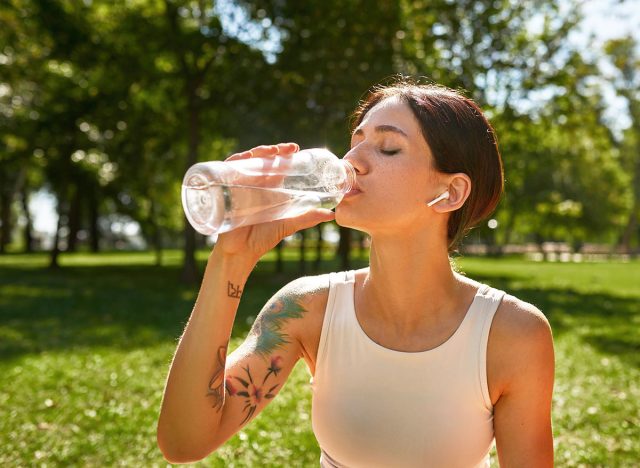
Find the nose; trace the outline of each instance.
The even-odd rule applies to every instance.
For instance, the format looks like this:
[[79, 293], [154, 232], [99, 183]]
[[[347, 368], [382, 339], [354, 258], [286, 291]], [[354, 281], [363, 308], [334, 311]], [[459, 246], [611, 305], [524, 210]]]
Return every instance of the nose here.
[[353, 166], [355, 170], [357, 175], [361, 175], [368, 172], [368, 167], [365, 159], [361, 149], [359, 149], [359, 144], [349, 150], [345, 155], [343, 159], [349, 162]]

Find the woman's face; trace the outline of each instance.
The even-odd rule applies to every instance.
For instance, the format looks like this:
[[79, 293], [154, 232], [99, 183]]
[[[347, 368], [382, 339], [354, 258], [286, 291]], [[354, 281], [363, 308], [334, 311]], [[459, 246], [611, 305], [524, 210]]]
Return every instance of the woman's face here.
[[446, 186], [439, 178], [439, 174], [433, 167], [433, 159], [430, 149], [421, 132], [420, 126], [408, 105], [397, 97], [391, 97], [380, 102], [370, 110], [352, 134], [351, 148], [345, 157], [355, 167], [357, 174], [356, 190], [347, 194], [336, 210], [336, 219], [339, 225], [355, 228], [372, 234], [411, 229], [423, 229], [430, 216], [426, 203], [446, 190]]

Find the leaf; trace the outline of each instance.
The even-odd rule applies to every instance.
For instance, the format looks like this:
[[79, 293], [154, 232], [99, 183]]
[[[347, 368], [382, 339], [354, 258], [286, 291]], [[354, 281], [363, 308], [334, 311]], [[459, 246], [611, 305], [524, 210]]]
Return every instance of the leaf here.
[[254, 405], [250, 410], [247, 415], [241, 423], [242, 424], [243, 424], [249, 420], [254, 413], [256, 409], [256, 408]]
[[249, 384], [248, 382], [243, 379], [239, 377], [233, 377], [237, 380], [246, 388], [248, 388]]
[[247, 374], [249, 378], [250, 383], [254, 384], [253, 383], [252, 376], [251, 377], [249, 366], [247, 365], [244, 369]]

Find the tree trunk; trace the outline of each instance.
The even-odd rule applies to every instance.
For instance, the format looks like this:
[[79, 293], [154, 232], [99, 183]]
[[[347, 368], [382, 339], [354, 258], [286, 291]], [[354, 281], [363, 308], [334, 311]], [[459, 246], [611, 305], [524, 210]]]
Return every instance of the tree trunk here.
[[156, 226], [154, 235], [155, 241], [154, 239], [155, 248], [156, 256], [155, 254], [156, 260], [155, 265], [161, 268], [163, 260], [163, 254], [162, 235], [160, 227]]
[[[640, 211], [640, 153], [636, 152], [634, 164], [634, 169], [632, 181], [633, 195], [633, 203], [631, 212], [623, 233], [619, 242], [619, 249], [628, 254], [632, 253], [633, 238], [638, 234], [638, 218]], [[640, 123], [637, 132], [637, 136], [640, 141]], [[640, 151], [640, 142], [637, 144], [637, 151]]]
[[634, 206], [629, 216], [628, 220], [618, 244], [618, 249], [623, 253], [630, 254], [632, 250], [632, 240], [634, 235], [638, 230], [638, 219], [637, 212], [638, 208]]
[[68, 224], [69, 230], [68, 236], [67, 251], [70, 252], [75, 252], [77, 245], [77, 235], [80, 228], [81, 216], [82, 193], [78, 185], [75, 185], [73, 189], [73, 193], [70, 204], [69, 213], [69, 220]]
[[11, 208], [12, 194], [6, 190], [2, 190], [0, 193], [0, 221], [1, 225], [0, 238], [0, 253], [6, 253], [6, 247], [11, 241], [12, 222], [11, 217]]
[[319, 271], [321, 264], [322, 259], [323, 241], [323, 230], [322, 223], [316, 226], [318, 235], [316, 246], [316, 254], [313, 266], [314, 271]]
[[65, 201], [60, 200], [58, 204], [58, 220], [53, 243], [51, 253], [49, 265], [49, 269], [59, 269], [59, 261], [60, 247], [59, 249], [60, 232], [63, 225], [65, 214]]
[[[188, 82], [186, 92], [188, 93], [189, 135], [187, 161], [185, 171], [197, 162], [198, 158], [198, 150], [200, 139], [199, 131], [200, 133], [199, 109], [197, 105], [197, 88]], [[199, 277], [195, 260], [195, 231], [190, 225], [185, 215], [184, 220], [184, 261], [181, 276], [181, 280], [186, 283], [191, 284], [195, 283]]]
[[276, 255], [275, 272], [281, 275], [284, 271], [283, 252], [284, 243], [284, 240], [281, 240], [276, 246]]
[[[622, 94], [627, 100], [631, 116], [633, 133], [635, 138], [635, 149], [634, 153], [632, 182], [633, 198], [632, 209], [626, 226], [621, 237], [619, 245], [626, 253], [632, 253], [633, 238], [638, 235], [639, 230], [638, 228], [640, 212], [640, 101], [634, 98], [633, 93], [629, 92], [623, 92]], [[636, 244], [636, 248], [640, 253], [640, 239]]]
[[515, 226], [516, 219], [517, 215], [517, 211], [513, 208], [507, 211], [507, 220], [505, 224], [503, 242], [496, 247], [500, 255], [502, 255], [506, 246], [510, 244]]
[[92, 187], [89, 193], [88, 205], [90, 240], [90, 248], [93, 253], [97, 253], [99, 250], [100, 236], [98, 222], [99, 215], [98, 202], [97, 192], [96, 187]]
[[0, 175], [0, 221], [1, 225], [0, 238], [0, 253], [4, 253], [8, 244], [12, 242], [13, 226], [11, 207], [14, 198], [14, 194], [21, 192], [26, 178], [26, 170], [23, 168], [14, 174], [13, 183], [10, 183], [5, 172]]
[[358, 258], [361, 260], [366, 258], [367, 257], [366, 252], [366, 246], [367, 234], [363, 232], [359, 232], [358, 243], [358, 249], [359, 247]]
[[151, 212], [150, 222], [152, 230], [152, 240], [153, 246], [155, 253], [155, 265], [159, 267], [162, 265], [162, 239], [161, 230], [159, 224], [157, 220], [157, 206], [152, 196], [151, 201], [151, 205], [150, 214]]
[[340, 238], [337, 251], [337, 255], [339, 256], [341, 263], [341, 268], [344, 270], [349, 270], [351, 266], [350, 255], [352, 234], [352, 230], [348, 228], [340, 227]]
[[24, 240], [25, 252], [29, 253], [33, 252], [34, 248], [33, 234], [32, 227], [32, 220], [30, 212], [28, 206], [28, 191], [26, 185], [22, 187], [21, 193], [21, 197], [22, 207], [26, 221], [24, 233]]
[[300, 236], [299, 257], [299, 273], [303, 276], [306, 272], [306, 261], [305, 257], [306, 239], [306, 229], [299, 232]]

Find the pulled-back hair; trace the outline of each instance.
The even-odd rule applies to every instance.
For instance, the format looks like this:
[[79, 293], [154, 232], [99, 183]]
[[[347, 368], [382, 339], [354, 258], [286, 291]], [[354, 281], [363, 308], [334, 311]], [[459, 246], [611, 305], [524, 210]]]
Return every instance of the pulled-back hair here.
[[439, 85], [427, 84], [417, 84], [404, 80], [388, 85], [371, 88], [354, 113], [352, 128], [356, 128], [362, 121], [364, 117], [376, 104], [390, 97], [396, 97], [407, 103], [420, 125], [422, 133], [433, 155], [436, 170], [445, 173], [466, 173], [471, 180], [471, 193], [462, 207], [451, 213], [448, 223], [448, 234], [449, 252], [455, 250], [461, 240], [470, 230], [494, 211], [502, 194], [504, 185], [502, 160], [499, 151], [495, 131], [475, 102], [456, 91]]

